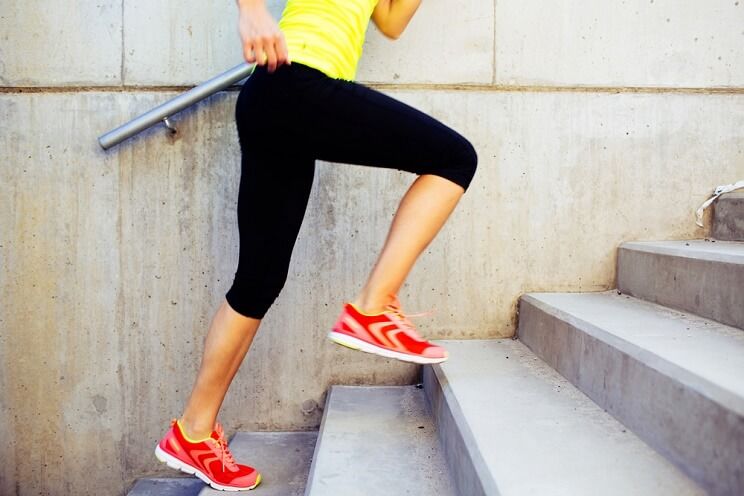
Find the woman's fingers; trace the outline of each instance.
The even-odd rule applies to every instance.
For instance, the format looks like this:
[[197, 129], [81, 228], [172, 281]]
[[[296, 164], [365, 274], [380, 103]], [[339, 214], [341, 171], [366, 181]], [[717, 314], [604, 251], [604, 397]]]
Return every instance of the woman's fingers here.
[[254, 57], [254, 53], [253, 46], [249, 43], [245, 43], [243, 46], [243, 55], [246, 62], [250, 63], [254, 63], [256, 62], [256, 58]]
[[267, 65], [268, 72], [274, 72], [279, 65], [289, 63], [288, 56], [288, 51], [283, 33], [265, 6], [240, 8], [239, 29], [243, 44], [243, 57], [249, 63], [254, 63], [258, 65]]
[[269, 72], [274, 72], [279, 65], [290, 63], [288, 56], [288, 50], [283, 36], [279, 35], [276, 39], [271, 39], [265, 38], [253, 43], [245, 43], [243, 53], [244, 57], [247, 62], [262, 65], [266, 64]]
[[272, 38], [264, 41], [264, 48], [266, 53], [268, 70], [271, 74], [274, 72], [277, 66], [277, 56], [274, 43], [276, 41]]
[[253, 44], [254, 60], [257, 65], [264, 65], [266, 62], [266, 53], [263, 46], [263, 42], [259, 39], [258, 41]]

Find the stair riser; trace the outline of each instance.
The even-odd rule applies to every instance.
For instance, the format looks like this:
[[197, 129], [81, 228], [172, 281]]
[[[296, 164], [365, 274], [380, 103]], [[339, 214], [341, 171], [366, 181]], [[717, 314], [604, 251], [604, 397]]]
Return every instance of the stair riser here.
[[731, 241], [744, 241], [744, 192], [722, 196], [717, 202], [714, 207], [714, 214], [712, 236], [717, 239]]
[[461, 495], [484, 496], [495, 496], [499, 494], [496, 485], [478, 454], [472, 454], [471, 450], [476, 446], [472, 439], [472, 435], [462, 414], [452, 398], [444, 389], [437, 372], [438, 366], [423, 366], [423, 381], [427, 399], [433, 416], [442, 450], [456, 488]]
[[744, 329], [744, 265], [731, 263], [665, 255], [620, 247], [618, 251], [618, 290], [623, 293], [666, 306], [682, 310], [729, 325]]
[[744, 417], [726, 409], [688, 385], [689, 381], [677, 379], [667, 365], [652, 361], [653, 367], [642, 360], [651, 358], [640, 350], [630, 353], [621, 351], [610, 340], [600, 339], [602, 331], [579, 328], [523, 299], [520, 303], [519, 339], [536, 354], [559, 372], [583, 392], [711, 493], [717, 495], [744, 494]]

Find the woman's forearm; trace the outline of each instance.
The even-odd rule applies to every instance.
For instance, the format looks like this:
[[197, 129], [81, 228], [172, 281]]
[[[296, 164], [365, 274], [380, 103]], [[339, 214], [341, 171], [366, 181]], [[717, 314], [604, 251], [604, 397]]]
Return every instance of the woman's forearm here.
[[389, 9], [386, 20], [387, 31], [397, 38], [403, 32], [418, 8], [422, 0], [389, 0]]
[[239, 8], [247, 7], [264, 6], [265, 8], [265, 0], [236, 0], [236, 3]]

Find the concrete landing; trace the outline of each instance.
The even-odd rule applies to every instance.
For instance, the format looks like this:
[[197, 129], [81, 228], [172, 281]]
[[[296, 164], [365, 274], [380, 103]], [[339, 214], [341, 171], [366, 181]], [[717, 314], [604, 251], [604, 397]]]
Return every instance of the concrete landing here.
[[306, 496], [377, 496], [383, 494], [387, 496], [455, 496], [446, 465], [441, 455], [436, 434], [423, 391], [413, 386], [371, 387], [334, 386], [330, 389], [306, 491]]
[[722, 195], [714, 204], [714, 210], [712, 231], [711, 235], [715, 238], [720, 240], [737, 241], [744, 241], [744, 191], [738, 191]]
[[533, 351], [590, 397], [713, 494], [744, 494], [744, 381], [744, 334], [741, 330], [706, 319], [612, 292], [575, 294], [532, 294], [523, 296], [520, 301], [519, 339]]
[[[262, 473], [262, 483], [253, 491], [259, 491], [262, 496], [302, 496], [304, 492], [312, 456], [318, 434], [313, 432], [238, 432], [228, 442], [236, 462], [254, 466]], [[197, 478], [185, 475], [172, 478], [148, 478], [138, 480], [127, 496], [191, 496], [224, 495], [224, 491], [214, 490]], [[180, 474], [174, 470], [174, 474]]]
[[623, 243], [618, 250], [618, 289], [623, 293], [656, 303], [689, 312], [740, 328], [744, 328], [744, 243], [717, 241], [692, 240], [686, 241], [638, 242]]
[[677, 469], [538, 358], [519, 341], [507, 340], [440, 341], [450, 351], [450, 359], [444, 364], [424, 367], [425, 389], [430, 398], [452, 473], [480, 478], [480, 484], [457, 480], [467, 485], [459, 488], [461, 494], [471, 496], [490, 495], [516, 496], [529, 495], [623, 495], [703, 495], [703, 491]]

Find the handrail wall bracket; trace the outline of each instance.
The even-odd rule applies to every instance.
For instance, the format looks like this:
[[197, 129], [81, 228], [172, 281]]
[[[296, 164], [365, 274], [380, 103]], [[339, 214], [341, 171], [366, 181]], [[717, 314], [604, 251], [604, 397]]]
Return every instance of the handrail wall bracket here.
[[177, 133], [177, 129], [173, 126], [168, 117], [164, 117], [166, 118], [163, 118], [163, 122], [166, 127], [172, 135], [178, 134]]

